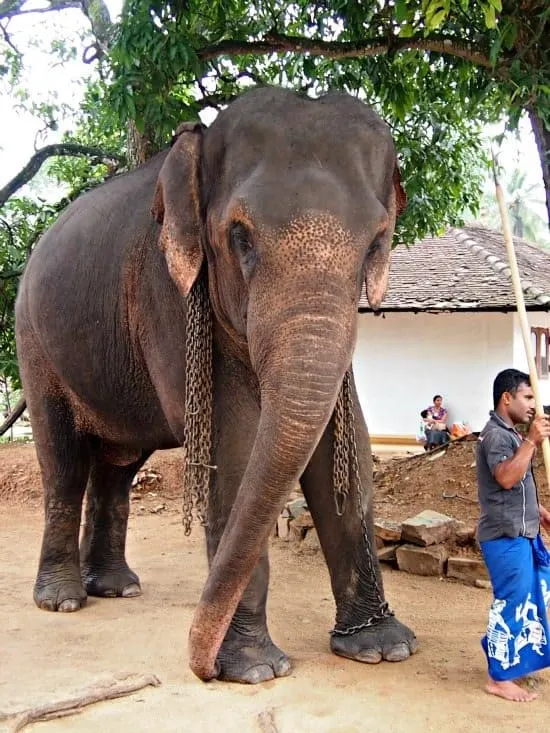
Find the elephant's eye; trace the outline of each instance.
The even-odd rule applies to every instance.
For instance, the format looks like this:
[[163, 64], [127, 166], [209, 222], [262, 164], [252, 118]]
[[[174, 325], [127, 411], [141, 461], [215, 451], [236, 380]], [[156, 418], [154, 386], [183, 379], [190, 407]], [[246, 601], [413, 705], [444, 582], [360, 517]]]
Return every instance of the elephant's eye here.
[[244, 225], [240, 223], [232, 223], [230, 230], [230, 244], [232, 249], [235, 254], [245, 255], [245, 256], [249, 254], [253, 248], [250, 236], [250, 234]]

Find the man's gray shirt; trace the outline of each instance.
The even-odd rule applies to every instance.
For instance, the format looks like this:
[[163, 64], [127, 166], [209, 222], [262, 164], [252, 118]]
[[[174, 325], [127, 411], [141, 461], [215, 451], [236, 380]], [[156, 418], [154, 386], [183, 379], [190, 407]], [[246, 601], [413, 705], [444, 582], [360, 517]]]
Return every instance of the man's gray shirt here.
[[502, 488], [494, 478], [494, 472], [497, 465], [513, 456], [521, 444], [522, 439], [513, 427], [509, 426], [499, 415], [491, 410], [490, 419], [481, 432], [478, 440], [476, 461], [477, 471], [478, 493], [481, 511], [478, 529], [478, 542], [506, 537], [515, 538], [519, 536], [535, 538], [539, 530], [539, 514], [537, 494], [531, 465], [522, 479], [509, 490]]

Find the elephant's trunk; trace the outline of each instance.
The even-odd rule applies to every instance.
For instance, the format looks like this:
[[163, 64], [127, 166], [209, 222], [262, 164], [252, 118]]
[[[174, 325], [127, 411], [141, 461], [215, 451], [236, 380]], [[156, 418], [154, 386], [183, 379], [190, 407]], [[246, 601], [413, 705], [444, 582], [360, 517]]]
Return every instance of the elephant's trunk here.
[[298, 307], [287, 306], [284, 313], [277, 314], [277, 323], [262, 324], [261, 331], [249, 319], [249, 340], [252, 362], [259, 377], [261, 392], [261, 416], [254, 446], [232, 511], [212, 565], [190, 632], [190, 667], [203, 681], [217, 676], [216, 657], [236, 608], [266, 545], [271, 530], [296, 480], [301, 476], [317, 445], [333, 411], [343, 376], [350, 364], [355, 337], [357, 314], [355, 296], [338, 290], [327, 305], [327, 294], [308, 296], [308, 315], [300, 313]]

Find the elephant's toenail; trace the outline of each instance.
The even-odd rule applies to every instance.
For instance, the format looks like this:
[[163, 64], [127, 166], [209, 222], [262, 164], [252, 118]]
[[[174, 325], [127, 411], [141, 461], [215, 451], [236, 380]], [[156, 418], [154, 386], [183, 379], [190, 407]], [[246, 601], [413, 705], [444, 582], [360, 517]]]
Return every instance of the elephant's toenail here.
[[81, 605], [79, 601], [75, 599], [67, 599], [61, 603], [58, 608], [59, 612], [70, 613], [79, 610]]
[[379, 664], [382, 660], [382, 655], [381, 651], [373, 649], [360, 651], [355, 658], [359, 661], [370, 664]]
[[141, 588], [137, 584], [133, 583], [128, 585], [123, 589], [122, 593], [122, 597], [127, 598], [136, 597], [141, 595]]
[[403, 661], [409, 657], [411, 653], [409, 647], [407, 643], [404, 642], [396, 645], [387, 651], [384, 655], [385, 660], [392, 662], [398, 662]]

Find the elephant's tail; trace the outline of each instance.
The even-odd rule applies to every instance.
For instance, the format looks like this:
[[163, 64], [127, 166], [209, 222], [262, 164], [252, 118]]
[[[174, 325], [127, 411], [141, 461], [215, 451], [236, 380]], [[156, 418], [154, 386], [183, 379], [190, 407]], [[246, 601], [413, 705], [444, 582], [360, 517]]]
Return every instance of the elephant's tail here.
[[10, 414], [3, 423], [0, 427], [0, 436], [13, 426], [16, 421], [20, 418], [27, 406], [26, 399], [23, 397], [21, 397]]

